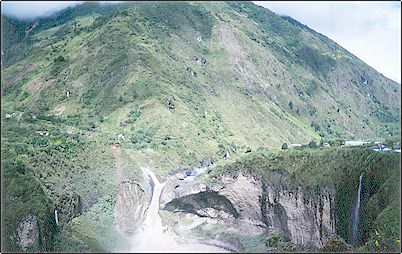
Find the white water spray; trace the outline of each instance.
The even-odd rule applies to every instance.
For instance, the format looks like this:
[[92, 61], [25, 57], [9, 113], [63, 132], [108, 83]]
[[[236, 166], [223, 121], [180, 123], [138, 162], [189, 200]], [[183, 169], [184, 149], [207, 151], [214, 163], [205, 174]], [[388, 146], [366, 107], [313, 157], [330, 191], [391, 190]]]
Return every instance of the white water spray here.
[[58, 211], [56, 210], [54, 210], [54, 214], [56, 225], [59, 225], [58, 215]]
[[360, 203], [361, 187], [361, 183], [363, 174], [361, 174], [359, 180], [358, 195], [355, 209], [354, 213], [353, 226], [353, 234], [352, 243], [355, 245], [357, 243], [358, 235], [358, 231], [359, 215]]
[[183, 252], [187, 253], [192, 252], [228, 252], [225, 250], [214, 246], [197, 243], [191, 243], [183, 244], [178, 242], [175, 238], [175, 232], [169, 231], [167, 227], [163, 226], [162, 220], [159, 214], [159, 201], [161, 193], [166, 183], [166, 182], [161, 184], [153, 172], [147, 168], [141, 168], [143, 172], [149, 175], [154, 183], [154, 187], [151, 202], [146, 215], [141, 232], [135, 235], [133, 239], [131, 251], [134, 252], [173, 252], [171, 253]]

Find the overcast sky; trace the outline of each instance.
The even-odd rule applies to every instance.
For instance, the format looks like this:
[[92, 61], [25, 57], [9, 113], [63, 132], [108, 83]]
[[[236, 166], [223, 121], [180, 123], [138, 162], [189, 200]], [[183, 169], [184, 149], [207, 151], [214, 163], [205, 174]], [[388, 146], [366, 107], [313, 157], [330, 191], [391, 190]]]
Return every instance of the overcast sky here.
[[[290, 16], [313, 29], [327, 36], [371, 66], [386, 76], [400, 83], [401, 83], [401, 6], [399, 2], [299, 2], [267, 1], [263, 2], [259, 1], [253, 1], [254, 3], [265, 7], [281, 15], [286, 15]], [[67, 2], [63, 1], [55, 2], [46, 1], [26, 2], [7, 2], [1, 1], [2, 14], [14, 16], [18, 18], [30, 18], [50, 15], [59, 10], [82, 3], [82, 1], [73, 1]]]

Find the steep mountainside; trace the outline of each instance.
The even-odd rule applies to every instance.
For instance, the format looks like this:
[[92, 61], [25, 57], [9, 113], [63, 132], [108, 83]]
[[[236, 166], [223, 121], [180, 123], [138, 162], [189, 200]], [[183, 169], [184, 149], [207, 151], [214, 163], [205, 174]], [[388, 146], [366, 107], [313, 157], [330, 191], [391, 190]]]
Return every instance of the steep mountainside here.
[[[2, 15], [1, 108], [1, 162], [4, 185], [5, 228], [7, 250], [48, 250], [91, 251], [115, 250], [125, 241], [117, 236], [125, 223], [124, 214], [129, 214], [122, 196], [132, 195], [126, 189], [137, 188], [130, 204], [134, 206], [150, 197], [151, 188], [143, 178], [140, 166], [152, 167], [158, 176], [165, 177], [174, 170], [203, 166], [265, 148], [272, 150], [279, 149], [283, 143], [306, 143], [311, 140], [354, 139], [380, 139], [400, 136], [401, 85], [388, 79], [332, 41], [289, 17], [282, 17], [250, 2], [133, 2], [108, 5], [87, 2], [76, 7], [67, 9], [51, 17], [22, 22]], [[55, 224], [54, 209], [59, 211], [60, 225]], [[118, 218], [117, 227], [113, 227], [113, 216]], [[28, 233], [39, 231], [40, 235]]]
[[[123, 8], [114, 8], [102, 17], [94, 6], [94, 11], [64, 20], [61, 25], [35, 32], [34, 27], [27, 37], [32, 45], [20, 61], [10, 61], [2, 68], [3, 112], [23, 111], [25, 115], [55, 115], [61, 119], [76, 119], [77, 126], [94, 123], [100, 131], [120, 133], [127, 137], [136, 137], [139, 149], [147, 138], [152, 139], [151, 147], [163, 155], [166, 147], [174, 148], [177, 153], [176, 158], [189, 156], [188, 151], [197, 151], [195, 155], [198, 159], [217, 151], [220, 144], [227, 150], [249, 146], [253, 148], [260, 146], [274, 148], [285, 142], [299, 143], [323, 137], [360, 138], [381, 137], [398, 132], [400, 109], [400, 85], [384, 77], [333, 42], [288, 18], [283, 18], [263, 8], [247, 3], [132, 3]], [[8, 47], [3, 49], [5, 56], [12, 53]], [[74, 9], [88, 8], [89, 3]], [[38, 26], [46, 21], [38, 21]]]

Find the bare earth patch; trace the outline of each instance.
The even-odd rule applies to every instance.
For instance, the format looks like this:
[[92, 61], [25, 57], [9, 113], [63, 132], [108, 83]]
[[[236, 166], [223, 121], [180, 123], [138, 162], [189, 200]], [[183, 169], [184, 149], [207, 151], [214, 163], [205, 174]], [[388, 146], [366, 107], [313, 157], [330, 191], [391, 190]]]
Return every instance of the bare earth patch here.
[[28, 73], [36, 69], [36, 66], [32, 65], [24, 67], [21, 71], [20, 71], [13, 76], [13, 77], [8, 80], [7, 80], [2, 84], [1, 89], [1, 94], [3, 94], [5, 88], [11, 85], [24, 76]]
[[56, 116], [60, 116], [65, 111], [66, 107], [63, 105], [58, 105], [60, 106], [56, 106], [53, 110]]
[[42, 90], [51, 86], [54, 80], [50, 80], [46, 81], [43, 80], [38, 77], [35, 78], [31, 80], [31, 81], [27, 83], [27, 89], [33, 94], [37, 94]]
[[123, 178], [123, 176], [121, 166], [120, 149], [119, 145], [117, 144], [112, 144], [114, 145], [110, 145], [110, 149], [115, 159], [115, 163], [116, 175], [118, 183], [122, 182]]

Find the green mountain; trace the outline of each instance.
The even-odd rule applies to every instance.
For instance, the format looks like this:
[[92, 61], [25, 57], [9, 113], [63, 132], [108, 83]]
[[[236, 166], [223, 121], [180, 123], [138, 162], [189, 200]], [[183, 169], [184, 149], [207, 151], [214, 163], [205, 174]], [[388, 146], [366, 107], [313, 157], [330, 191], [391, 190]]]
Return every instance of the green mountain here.
[[[385, 77], [328, 38], [289, 17], [282, 17], [249, 2], [133, 2], [109, 5], [87, 2], [76, 7], [67, 9], [51, 17], [26, 22], [2, 16], [1, 114], [2, 162], [2, 176], [5, 186], [2, 196], [5, 200], [6, 250], [20, 250], [17, 226], [27, 213], [35, 214], [40, 233], [34, 250], [111, 250], [121, 241], [111, 229], [111, 212], [121, 181], [127, 178], [142, 181], [141, 166], [150, 166], [162, 177], [175, 170], [203, 165], [263, 149], [278, 150], [283, 144], [354, 139], [373, 140], [398, 137], [400, 133], [401, 86]], [[56, 226], [52, 216], [56, 206], [61, 212], [64, 230]], [[116, 241], [99, 240], [104, 232]]]

